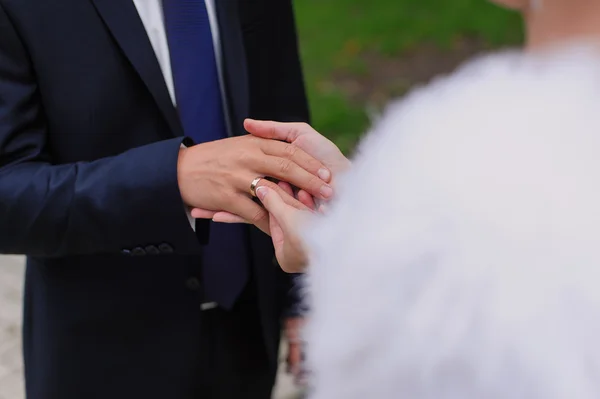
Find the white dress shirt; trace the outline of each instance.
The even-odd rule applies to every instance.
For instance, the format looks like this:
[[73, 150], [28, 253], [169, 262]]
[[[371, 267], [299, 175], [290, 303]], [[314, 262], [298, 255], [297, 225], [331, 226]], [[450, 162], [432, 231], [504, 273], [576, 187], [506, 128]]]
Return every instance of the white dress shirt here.
[[[162, 4], [162, 0], [133, 0], [155, 53], [172, 100], [174, 105], [176, 105], [176, 100], [171, 67], [170, 55], [164, 20]], [[214, 0], [205, 0], [209, 18], [212, 33], [216, 59], [222, 93], [224, 93], [223, 79], [222, 74], [222, 58], [220, 48], [220, 40]], [[228, 108], [224, 107], [225, 111]]]

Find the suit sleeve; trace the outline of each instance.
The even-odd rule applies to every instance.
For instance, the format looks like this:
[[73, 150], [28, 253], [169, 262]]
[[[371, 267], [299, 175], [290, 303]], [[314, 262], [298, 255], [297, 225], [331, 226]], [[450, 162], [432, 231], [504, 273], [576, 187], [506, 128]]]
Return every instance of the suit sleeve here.
[[177, 162], [182, 138], [163, 141], [133, 149], [119, 155], [90, 162], [55, 164], [48, 149], [48, 134], [33, 69], [24, 46], [5, 11], [0, 7], [0, 253], [24, 254], [38, 256], [65, 256], [69, 255], [128, 252], [130, 248], [164, 244], [177, 253], [197, 253], [200, 249], [200, 242], [191, 228], [182, 203], [177, 180]]

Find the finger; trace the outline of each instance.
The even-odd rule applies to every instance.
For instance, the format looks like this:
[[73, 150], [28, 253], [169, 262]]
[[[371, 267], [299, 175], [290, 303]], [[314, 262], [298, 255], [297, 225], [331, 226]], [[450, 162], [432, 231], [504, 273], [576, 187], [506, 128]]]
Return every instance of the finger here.
[[244, 122], [244, 128], [253, 135], [264, 138], [284, 141], [291, 143], [302, 135], [314, 130], [310, 125], [303, 123], [285, 123], [270, 121], [262, 121], [250, 119], [246, 119]]
[[286, 182], [278, 182], [278, 186], [291, 196], [293, 196], [309, 210], [313, 211], [316, 210], [316, 205], [313, 196], [307, 192], [303, 190], [298, 190], [298, 194], [294, 194], [294, 190], [290, 184]]
[[191, 216], [196, 219], [211, 219], [215, 222], [224, 223], [234, 224], [241, 223], [250, 223], [242, 218], [236, 215], [226, 212], [222, 211], [216, 212], [198, 208], [191, 209]]
[[259, 186], [256, 192], [265, 209], [275, 218], [284, 231], [288, 229], [293, 223], [294, 214], [299, 211], [284, 202], [281, 196], [274, 190], [266, 186]]
[[218, 212], [216, 213], [215, 213], [212, 219], [213, 221], [218, 223], [235, 224], [249, 224], [249, 222], [241, 217], [230, 213], [228, 212]]
[[285, 263], [283, 249], [285, 237], [283, 230], [280, 225], [276, 218], [272, 215], [270, 215], [269, 220], [269, 226], [272, 240], [275, 251], [275, 255], [281, 268]]
[[284, 272], [288, 269], [287, 265], [287, 261], [285, 257], [285, 234], [283, 229], [274, 215], [270, 213], [269, 222], [269, 226], [272, 240], [278, 265]]
[[288, 182], [293, 185], [304, 190], [317, 197], [323, 199], [330, 199], [333, 195], [333, 190], [330, 185], [320, 178], [309, 172], [304, 168], [300, 166], [294, 161], [275, 156], [267, 156], [262, 161], [262, 165], [259, 166], [260, 172], [264, 175], [274, 177], [280, 180]]
[[304, 190], [299, 190], [298, 195], [297, 193], [297, 198], [301, 203], [307, 207], [312, 210], [314, 210], [317, 208], [315, 202], [314, 197]]
[[212, 219], [216, 212], [212, 211], [198, 208], [193, 208], [190, 213], [193, 218], [198, 219]]
[[288, 350], [288, 369], [291, 374], [296, 375], [300, 372], [302, 356], [301, 345], [294, 343], [290, 343]]
[[317, 210], [316, 209], [316, 205], [314, 199], [310, 194], [303, 190], [299, 190], [297, 194], [294, 194], [294, 190], [290, 184], [286, 182], [279, 182], [278, 185], [281, 189], [285, 191], [288, 195], [293, 196], [304, 206], [298, 209], [313, 211]]
[[230, 199], [228, 206], [231, 214], [236, 215], [259, 228], [262, 231], [270, 235], [269, 224], [269, 219], [268, 212], [248, 197], [241, 195], [237, 195]]
[[289, 183], [285, 182], [279, 182], [277, 185], [285, 192], [289, 195], [292, 196], [294, 196], [294, 191], [292, 187]]
[[327, 167], [323, 163], [295, 145], [271, 140], [264, 140], [259, 143], [261, 148], [265, 154], [280, 158], [287, 159], [306, 171], [315, 176], [317, 176], [326, 183], [329, 183], [331, 179], [331, 173]]
[[[259, 182], [258, 187], [265, 186], [277, 192], [281, 197], [286, 204], [300, 210], [310, 210], [307, 207], [294, 197], [293, 191], [289, 184], [281, 182], [277, 184], [265, 179], [263, 179]], [[286, 184], [290, 187], [289, 191], [283, 188]]]

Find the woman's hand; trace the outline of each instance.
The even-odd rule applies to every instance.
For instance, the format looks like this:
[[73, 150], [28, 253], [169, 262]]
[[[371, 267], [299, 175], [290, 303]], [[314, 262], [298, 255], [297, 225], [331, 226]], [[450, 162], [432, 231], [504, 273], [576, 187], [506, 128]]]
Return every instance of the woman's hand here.
[[[299, 226], [304, 218], [314, 212], [306, 208], [302, 210], [287, 203], [279, 192], [283, 192], [287, 196], [293, 196], [293, 190], [289, 183], [279, 182], [278, 187], [279, 191], [266, 186], [261, 186], [256, 189], [257, 196], [269, 214], [269, 228], [277, 260], [283, 271], [290, 273], [298, 273], [303, 272], [307, 265], [307, 256], [298, 233]], [[241, 217], [225, 212], [211, 212], [198, 209], [192, 210], [192, 216], [196, 218], [212, 218], [214, 222], [227, 223], [249, 223]]]
[[[350, 167], [350, 162], [343, 154], [336, 145], [309, 125], [305, 123], [290, 123], [270, 121], [262, 121], [250, 119], [246, 119], [244, 123], [245, 130], [257, 137], [273, 140], [286, 142], [314, 157], [325, 165], [332, 174], [331, 186], [335, 187], [335, 177], [344, 172]], [[317, 209], [315, 197], [304, 190], [298, 190], [296, 197], [299, 201], [311, 209]]]
[[[246, 119], [244, 123], [245, 129], [251, 134], [261, 138], [286, 142], [293, 145], [321, 162], [328, 168], [332, 175], [331, 185], [335, 187], [335, 177], [344, 172], [350, 167], [350, 162], [332, 142], [305, 123], [285, 123], [270, 121], [262, 121]], [[196, 208], [192, 210], [192, 217], [203, 219], [212, 219], [216, 222], [233, 223], [248, 223], [243, 218], [227, 212], [216, 212]], [[307, 207], [314, 210], [321, 207], [316, 205], [314, 197], [304, 190], [299, 190], [294, 197]], [[284, 195], [286, 202], [291, 203], [289, 197]], [[264, 180], [260, 184], [268, 184], [268, 181]]]
[[350, 162], [342, 153], [337, 146], [306, 123], [286, 123], [270, 121], [262, 121], [246, 119], [244, 124], [245, 129], [251, 134], [258, 137], [274, 140], [283, 141], [293, 145], [323, 163], [331, 172], [334, 177], [340, 173], [345, 172], [350, 166]]
[[[282, 198], [277, 191], [265, 186], [257, 188], [256, 193], [265, 208], [269, 213], [269, 226], [277, 260], [281, 268], [288, 273], [294, 273], [303, 272], [307, 264], [307, 256], [298, 233], [302, 219], [312, 213], [306, 210], [302, 211], [286, 203]], [[280, 187], [289, 194], [293, 191], [291, 187], [288, 183], [280, 183]]]

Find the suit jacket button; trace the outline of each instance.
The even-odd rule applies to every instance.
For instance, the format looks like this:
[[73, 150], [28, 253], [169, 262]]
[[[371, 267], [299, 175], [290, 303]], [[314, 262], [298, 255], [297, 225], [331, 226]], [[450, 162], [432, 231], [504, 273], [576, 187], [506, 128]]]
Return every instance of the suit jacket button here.
[[163, 243], [159, 245], [158, 248], [161, 253], [173, 253], [174, 251], [172, 246], [166, 243]]
[[141, 247], [137, 247], [133, 249], [131, 253], [135, 256], [141, 256], [146, 255], [146, 251], [142, 248]]
[[199, 279], [194, 277], [193, 277], [186, 279], [186, 286], [189, 290], [196, 291], [200, 289], [201, 285]]
[[146, 253], [152, 255], [156, 255], [160, 253], [159, 249], [156, 246], [152, 245], [148, 245], [150, 246], [146, 246], [145, 249]]

